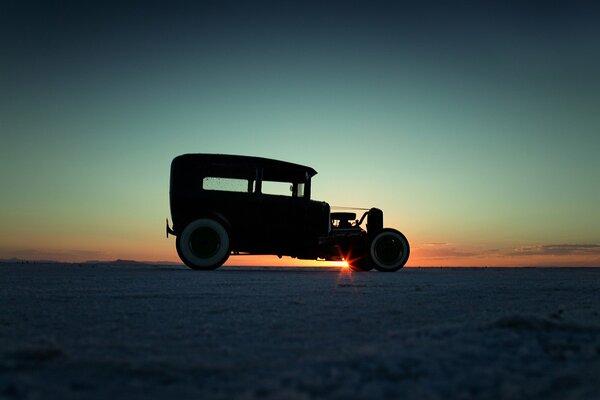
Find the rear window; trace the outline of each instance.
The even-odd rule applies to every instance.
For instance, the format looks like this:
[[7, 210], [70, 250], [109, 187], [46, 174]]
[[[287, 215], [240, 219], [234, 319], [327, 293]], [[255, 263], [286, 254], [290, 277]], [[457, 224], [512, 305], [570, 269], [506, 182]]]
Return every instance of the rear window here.
[[253, 182], [246, 179], [231, 178], [213, 177], [203, 177], [202, 188], [205, 190], [221, 191], [236, 192], [253, 192]]
[[292, 183], [288, 182], [262, 181], [262, 193], [264, 194], [277, 195], [292, 196]]

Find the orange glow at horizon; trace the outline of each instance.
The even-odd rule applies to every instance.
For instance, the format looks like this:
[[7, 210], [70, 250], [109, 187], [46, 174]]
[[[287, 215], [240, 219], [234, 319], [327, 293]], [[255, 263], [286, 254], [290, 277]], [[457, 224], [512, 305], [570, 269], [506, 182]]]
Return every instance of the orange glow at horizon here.
[[348, 267], [347, 261], [331, 261], [309, 260], [302, 260], [289, 257], [278, 258], [277, 256], [269, 255], [232, 255], [224, 265], [229, 266], [255, 266], [278, 267], [335, 267], [344, 268]]
[[[126, 240], [125, 234], [116, 234], [105, 237], [88, 237], [69, 232], [62, 235], [55, 235], [49, 238], [42, 235], [30, 235], [29, 239], [39, 244], [35, 250], [28, 249], [26, 244], [7, 233], [0, 237], [6, 248], [0, 250], [0, 259], [47, 260], [62, 262], [82, 262], [90, 260], [109, 261], [120, 259], [147, 262], [158, 262], [181, 263], [176, 251], [173, 238], [166, 239], [153, 234]], [[589, 249], [577, 250], [572, 246], [564, 246], [567, 253], [550, 253], [542, 246], [519, 247], [515, 244], [488, 250], [487, 247], [449, 243], [422, 243], [414, 242], [406, 267], [490, 267], [565, 266], [600, 267], [600, 257], [597, 252]], [[330, 267], [347, 268], [349, 264], [345, 261], [300, 260], [289, 257], [279, 258], [273, 255], [232, 255], [225, 265], [232, 266], [279, 267]]]

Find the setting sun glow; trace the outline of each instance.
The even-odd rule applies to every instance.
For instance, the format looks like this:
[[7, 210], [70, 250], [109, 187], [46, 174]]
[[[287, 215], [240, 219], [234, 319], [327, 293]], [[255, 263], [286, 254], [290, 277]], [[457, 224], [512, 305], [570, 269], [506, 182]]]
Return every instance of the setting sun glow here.
[[[319, 172], [313, 179], [310, 198], [334, 205], [383, 209], [384, 226], [397, 229], [409, 239], [411, 250], [408, 266], [600, 266], [600, 205], [598, 112], [600, 79], [600, 27], [595, 13], [583, 11], [596, 2], [561, 2], [545, 9], [502, 2], [496, 13], [481, 6], [454, 9], [453, 1], [439, 9], [426, 2], [346, 2], [342, 3], [278, 2], [276, 8], [248, 2], [197, 2], [190, 13], [175, 7], [139, 7], [126, 1], [102, 11], [104, 2], [78, 2], [73, 9], [62, 2], [11, 2], [3, 2], [0, 15], [3, 60], [0, 69], [0, 185], [2, 192], [0, 219], [5, 227], [0, 233], [0, 259], [79, 261], [124, 259], [179, 262], [174, 237], [165, 238], [165, 218], [169, 217], [169, 169], [172, 158], [183, 153], [208, 153], [258, 156], [307, 165]], [[226, 265], [340, 266], [348, 264], [258, 256], [254, 258], [232, 257]]]

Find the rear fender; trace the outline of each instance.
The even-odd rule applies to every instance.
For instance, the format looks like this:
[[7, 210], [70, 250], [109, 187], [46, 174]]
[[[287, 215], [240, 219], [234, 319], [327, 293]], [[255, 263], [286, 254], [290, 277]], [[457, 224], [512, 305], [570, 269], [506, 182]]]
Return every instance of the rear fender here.
[[167, 224], [167, 233], [172, 235], [177, 236], [179, 232], [183, 231], [188, 224], [196, 220], [205, 218], [214, 220], [218, 222], [224, 226], [231, 235], [231, 225], [229, 221], [221, 214], [217, 212], [211, 211], [204, 211], [206, 212], [199, 213], [193, 216], [194, 217], [190, 216], [185, 220], [177, 224], [173, 223], [173, 229], [169, 228], [168, 223]]

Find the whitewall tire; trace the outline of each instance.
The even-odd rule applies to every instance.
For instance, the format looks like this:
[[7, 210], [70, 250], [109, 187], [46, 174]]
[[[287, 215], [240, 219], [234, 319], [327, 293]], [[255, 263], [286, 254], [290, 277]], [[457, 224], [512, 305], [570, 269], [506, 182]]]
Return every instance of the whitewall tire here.
[[197, 219], [187, 225], [177, 237], [177, 241], [176, 245], [178, 254], [184, 263], [189, 267], [193, 269], [206, 270], [211, 270], [220, 267], [228, 258], [230, 254], [230, 238], [227, 229], [220, 223], [212, 219]]
[[386, 228], [377, 233], [373, 238], [370, 245], [370, 255], [374, 266], [378, 271], [385, 272], [393, 272], [402, 268], [408, 260], [410, 252], [410, 248], [409, 243], [405, 236], [400, 232], [394, 229]]

